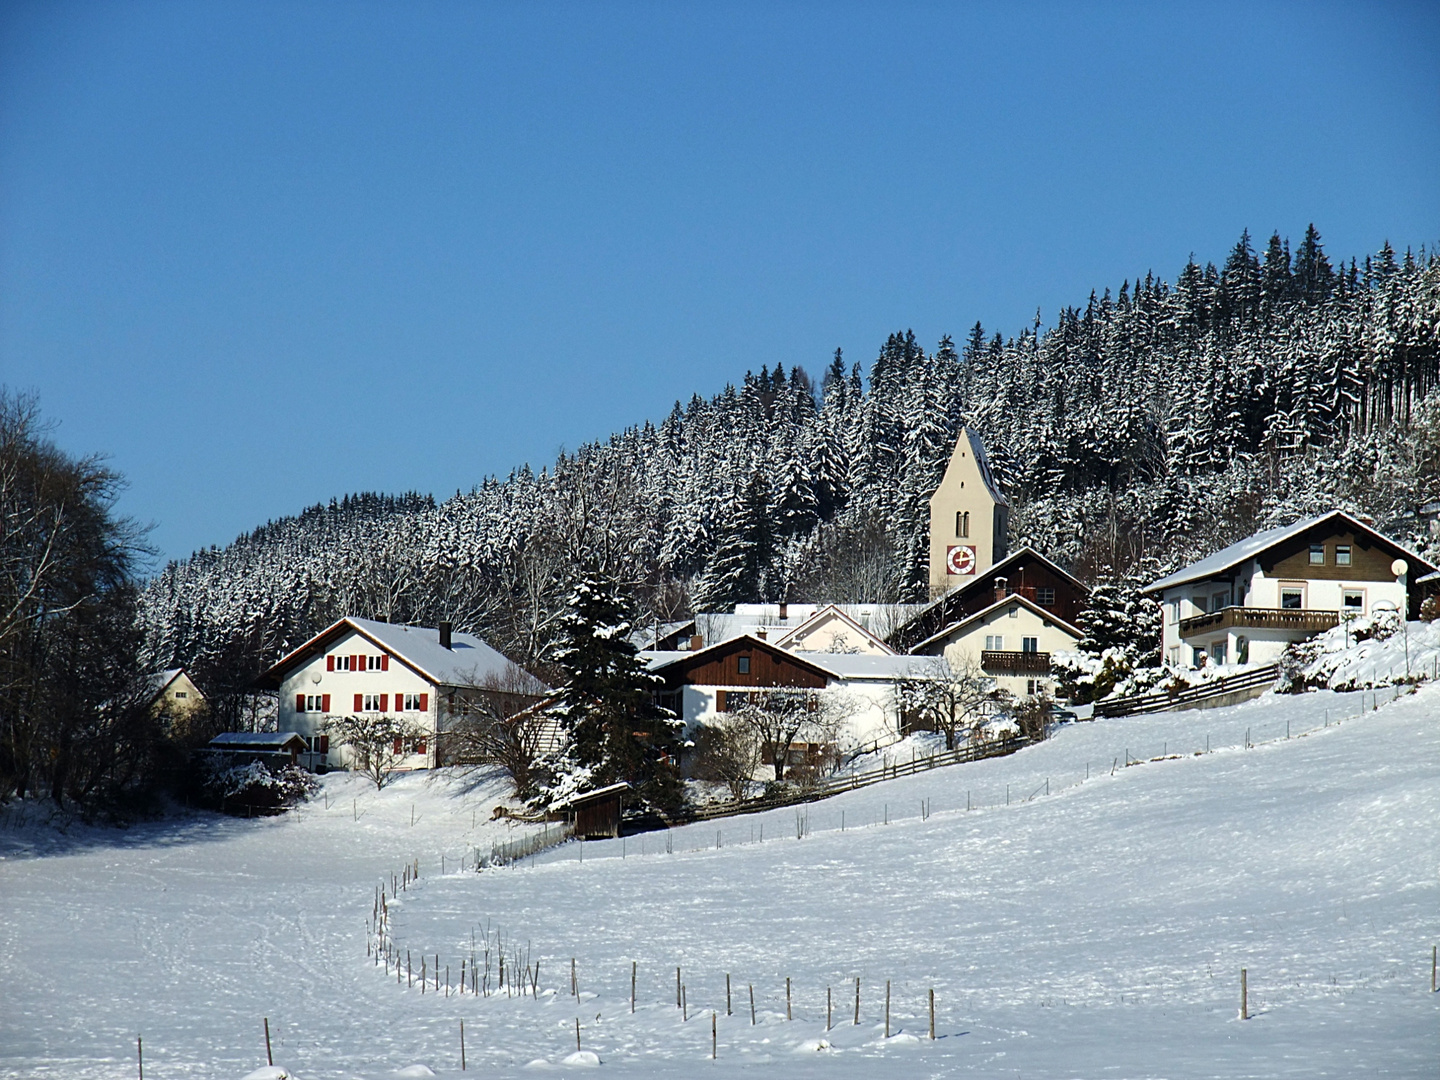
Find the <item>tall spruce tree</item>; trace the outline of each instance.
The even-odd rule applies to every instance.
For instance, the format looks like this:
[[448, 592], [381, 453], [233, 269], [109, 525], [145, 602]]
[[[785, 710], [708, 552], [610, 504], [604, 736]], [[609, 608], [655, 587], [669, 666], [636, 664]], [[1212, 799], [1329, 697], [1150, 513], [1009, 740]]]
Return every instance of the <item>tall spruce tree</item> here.
[[632, 626], [624, 599], [593, 570], [581, 578], [571, 593], [558, 629], [560, 641], [553, 658], [566, 676], [556, 711], [571, 737], [575, 762], [589, 773], [582, 790], [626, 781], [644, 803], [665, 813], [680, 808], [684, 796], [678, 770], [679, 723], [673, 715], [655, 703], [654, 696], [663, 681], [648, 671], [629, 638]]

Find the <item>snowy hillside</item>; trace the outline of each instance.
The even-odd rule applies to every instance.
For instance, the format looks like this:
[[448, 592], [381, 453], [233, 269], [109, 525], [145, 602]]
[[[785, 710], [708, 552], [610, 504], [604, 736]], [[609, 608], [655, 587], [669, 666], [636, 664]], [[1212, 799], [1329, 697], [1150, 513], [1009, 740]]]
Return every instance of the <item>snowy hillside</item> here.
[[[285, 818], [253, 822], [205, 818], [114, 832], [0, 822], [0, 888], [7, 914], [0, 926], [0, 1075], [30, 1078], [135, 1076], [135, 1034], [143, 1033], [149, 1077], [241, 1077], [265, 1063], [262, 1018], [269, 1017], [277, 1061], [303, 1079], [388, 1076], [418, 1063], [444, 1075], [459, 1074], [459, 1020], [466, 1021], [468, 1070], [484, 1075], [571, 1073], [577, 1018], [584, 1050], [615, 1075], [690, 1076], [700, 1070], [781, 1076], [1422, 1076], [1434, 1069], [1440, 996], [1429, 994], [1430, 948], [1440, 934], [1440, 687], [1263, 698], [1238, 707], [1071, 725], [1019, 755], [920, 775], [812, 805], [800, 840], [793, 809], [682, 829], [619, 842], [566, 846], [517, 868], [456, 873], [455, 861], [511, 829], [485, 821], [500, 792], [444, 777], [410, 776], [378, 795], [351, 776], [325, 777], [326, 797]], [[365, 957], [374, 886], [417, 857], [422, 877], [391, 910], [398, 944], [453, 966], [488, 929], [539, 959], [539, 999], [437, 995], [402, 987]], [[1240, 968], [1248, 968], [1252, 1020], [1238, 1021]], [[675, 966], [684, 980], [688, 1023], [675, 1007]], [[928, 1040], [927, 991], [935, 989], [937, 1040]], [[884, 982], [892, 985], [891, 1039], [883, 1033]], [[826, 987], [834, 994], [835, 1028], [825, 1031]], [[861, 979], [861, 1024], [853, 1024], [854, 979]], [[631, 962], [637, 963], [637, 1008], [629, 1012]], [[570, 996], [570, 959], [577, 963], [581, 999]], [[731, 973], [734, 1015], [725, 1016], [725, 973]], [[711, 1066], [711, 1012], [717, 1012], [717, 1061]], [[791, 978], [793, 1020], [786, 1021], [785, 978]]]

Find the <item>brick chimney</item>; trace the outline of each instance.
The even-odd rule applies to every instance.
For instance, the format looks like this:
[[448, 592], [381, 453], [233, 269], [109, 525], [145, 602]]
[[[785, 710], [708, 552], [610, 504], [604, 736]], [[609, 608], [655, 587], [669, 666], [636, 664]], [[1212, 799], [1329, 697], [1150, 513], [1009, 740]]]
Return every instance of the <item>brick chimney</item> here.
[[690, 651], [698, 651], [702, 649], [704, 645], [704, 640], [703, 636], [699, 634], [695, 634], [690, 639]]
[[438, 623], [439, 644], [444, 648], [448, 650], [452, 649], [452, 633], [453, 627], [450, 621], [443, 620]]
[[1003, 577], [996, 577], [995, 598], [997, 602], [1004, 599], [1007, 594], [1007, 578]]

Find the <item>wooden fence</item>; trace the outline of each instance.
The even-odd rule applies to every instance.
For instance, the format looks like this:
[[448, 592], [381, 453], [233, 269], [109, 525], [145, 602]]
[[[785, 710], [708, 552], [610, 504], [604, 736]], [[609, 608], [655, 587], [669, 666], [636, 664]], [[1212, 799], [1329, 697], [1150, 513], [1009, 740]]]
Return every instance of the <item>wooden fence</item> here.
[[790, 805], [813, 802], [889, 780], [952, 765], [1010, 755], [1031, 741], [1016, 734], [925, 756], [883, 765], [878, 768], [857, 773], [827, 778], [812, 785], [779, 795], [714, 804], [694, 811], [674, 824], [761, 812]]
[[1272, 684], [1278, 680], [1280, 673], [1279, 665], [1270, 665], [1173, 691], [1163, 691], [1140, 696], [1100, 702], [1095, 705], [1094, 717], [1111, 718], [1164, 711]]

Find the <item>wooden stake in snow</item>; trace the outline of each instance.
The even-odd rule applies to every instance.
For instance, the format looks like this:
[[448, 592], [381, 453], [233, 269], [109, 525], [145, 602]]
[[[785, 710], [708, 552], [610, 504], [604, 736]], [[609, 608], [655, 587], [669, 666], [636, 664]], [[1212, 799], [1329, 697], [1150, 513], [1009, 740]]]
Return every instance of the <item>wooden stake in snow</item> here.
[[637, 962], [632, 961], [631, 998], [631, 1009], [632, 1015], [635, 1011], [636, 997]]
[[682, 996], [682, 1021], [688, 1022], [688, 1001], [686, 992], [686, 988], [682, 985], [681, 998]]
[[891, 989], [890, 980], [886, 980], [886, 987], [885, 1012], [885, 1038], [890, 1038], [890, 1011]]
[[575, 1022], [576, 1044], [576, 1051], [577, 1053], [581, 1052], [581, 1044], [580, 1023], [577, 1016]]
[[144, 1080], [143, 1067], [143, 1041], [141, 1036], [137, 1035], [137, 1060], [139, 1072], [139, 1080]]
[[827, 1015], [826, 1032], [830, 1031], [832, 1026], [832, 996], [831, 987], [827, 986]]
[[854, 1017], [854, 1024], [857, 1025], [860, 1023], [860, 977], [855, 978], [855, 994]]
[[732, 1015], [731, 1002], [731, 981], [730, 974], [726, 973], [726, 994], [727, 1016]]
[[793, 1020], [791, 1000], [791, 978], [786, 976], [786, 993], [787, 1015], [787, 1021]]
[[1431, 992], [1435, 993], [1437, 989], [1437, 946], [1432, 945], [1432, 962], [1431, 985]]
[[929, 1039], [935, 1040], [935, 1000], [933, 988], [930, 988], [928, 993], [929, 1001]]
[[756, 1014], [753, 989], [753, 984], [749, 984], [749, 996], [750, 1010], [753, 1027], [756, 1023]]
[[717, 1040], [717, 1014], [712, 1010], [712, 1060], [716, 1060]]
[[572, 969], [571, 973], [572, 989], [572, 996], [578, 997], [578, 977], [577, 973], [576, 960], [572, 956]]
[[466, 1071], [466, 1059], [465, 1048], [464, 1029], [463, 1018], [460, 1022], [460, 1040], [461, 1062], [462, 1071]]
[[1248, 998], [1247, 969], [1241, 968], [1241, 1013], [1240, 1018], [1243, 1020], [1248, 1020]]
[[676, 1000], [677, 1008], [682, 1007], [682, 1003], [681, 996], [682, 992], [681, 985], [681, 969], [677, 965], [676, 972]]
[[268, 1023], [268, 1017], [263, 1019], [267, 1058], [267, 1064], [273, 1068], [273, 1057], [271, 1045], [270, 1033]]

